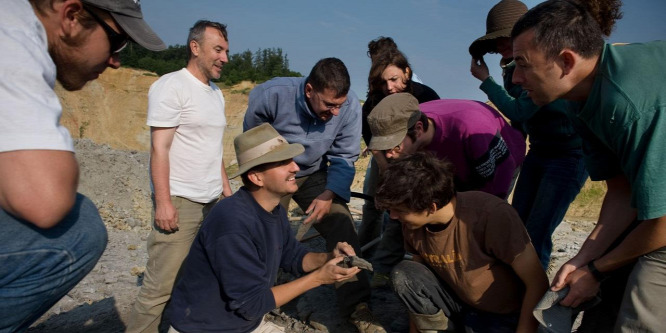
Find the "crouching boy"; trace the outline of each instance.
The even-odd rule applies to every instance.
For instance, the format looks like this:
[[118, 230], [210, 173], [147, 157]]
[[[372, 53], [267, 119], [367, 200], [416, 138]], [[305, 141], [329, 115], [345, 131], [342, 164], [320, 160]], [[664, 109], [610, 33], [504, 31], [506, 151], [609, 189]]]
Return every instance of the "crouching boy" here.
[[475, 191], [456, 193], [452, 165], [425, 152], [420, 152], [391, 163], [383, 175], [376, 196], [377, 206], [390, 211], [391, 218], [399, 220], [402, 224], [406, 250], [414, 255], [412, 261], [403, 261], [392, 270], [393, 289], [409, 310], [411, 332], [449, 331], [500, 332], [535, 332], [538, 324], [531, 312], [547, 289], [548, 281], [524, 227], [515, 210], [503, 200], [487, 193]]
[[[232, 178], [241, 175], [244, 186], [233, 195], [217, 203], [204, 221], [177, 278], [167, 313], [171, 321], [170, 332], [260, 332], [264, 333], [283, 332], [282, 328], [264, 320], [265, 314], [309, 290], [318, 286], [348, 280], [360, 272], [358, 267], [345, 268], [335, 265], [343, 260], [345, 255], [355, 255], [353, 248], [347, 243], [338, 243], [331, 253], [310, 253], [292, 236], [285, 209], [279, 204], [282, 196], [296, 192], [298, 188], [295, 178], [299, 168], [292, 159], [305, 150], [301, 144], [290, 144], [266, 122], [238, 136], [234, 141], [239, 170]], [[279, 267], [302, 277], [274, 287]]]

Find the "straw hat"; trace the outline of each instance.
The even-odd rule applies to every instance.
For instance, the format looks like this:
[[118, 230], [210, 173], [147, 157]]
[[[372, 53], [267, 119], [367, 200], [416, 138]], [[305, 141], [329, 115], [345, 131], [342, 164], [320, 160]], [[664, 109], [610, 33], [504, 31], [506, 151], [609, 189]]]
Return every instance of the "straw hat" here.
[[234, 140], [234, 144], [239, 168], [237, 172], [229, 178], [234, 178], [248, 171], [254, 167], [263, 164], [282, 161], [292, 158], [304, 152], [304, 147], [300, 144], [289, 144], [269, 123], [264, 123], [237, 136]]
[[501, 37], [510, 37], [512, 28], [521, 16], [527, 12], [527, 6], [523, 3], [517, 0], [502, 0], [491, 8], [487, 16], [486, 25], [486, 34], [476, 40], [470, 45], [469, 50], [470, 53], [476, 60], [488, 52], [494, 51], [495, 45], [494, 39]]

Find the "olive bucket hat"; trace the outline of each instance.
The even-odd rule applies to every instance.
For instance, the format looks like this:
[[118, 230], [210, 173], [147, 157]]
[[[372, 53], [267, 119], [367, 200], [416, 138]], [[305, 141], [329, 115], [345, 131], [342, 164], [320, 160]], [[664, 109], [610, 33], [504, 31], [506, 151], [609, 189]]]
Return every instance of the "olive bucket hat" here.
[[469, 51], [474, 59], [478, 59], [488, 52], [494, 51], [495, 45], [495, 39], [501, 37], [510, 37], [513, 26], [521, 16], [527, 12], [527, 6], [519, 0], [502, 0], [491, 8], [487, 16], [486, 25], [486, 35], [475, 40], [469, 47]]
[[248, 171], [256, 166], [268, 163], [283, 161], [294, 157], [304, 152], [304, 147], [300, 144], [291, 144], [284, 138], [268, 123], [264, 123], [237, 136], [234, 140], [234, 144], [237, 160], [239, 167], [238, 171], [229, 178], [234, 178]]
[[373, 135], [367, 147], [371, 150], [388, 150], [400, 144], [407, 134], [409, 128], [415, 125], [417, 121], [421, 118], [421, 112], [419, 108], [418, 100], [412, 95], [408, 93], [396, 93], [383, 98], [381, 102], [372, 110], [367, 119], [370, 128]]

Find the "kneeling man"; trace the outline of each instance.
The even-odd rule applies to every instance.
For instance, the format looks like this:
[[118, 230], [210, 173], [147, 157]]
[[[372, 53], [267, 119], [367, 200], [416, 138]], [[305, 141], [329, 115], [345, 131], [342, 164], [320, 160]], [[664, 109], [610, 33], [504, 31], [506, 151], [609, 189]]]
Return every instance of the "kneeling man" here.
[[[263, 319], [265, 314], [309, 290], [321, 285], [344, 281], [353, 277], [360, 271], [358, 267], [344, 268], [336, 265], [347, 256], [356, 255], [353, 249], [348, 243], [338, 243], [331, 253], [310, 253], [296, 241], [291, 231], [285, 209], [279, 204], [282, 196], [298, 191], [295, 178], [299, 168], [292, 159], [305, 150], [301, 144], [289, 144], [270, 124], [264, 123], [238, 136], [234, 141], [239, 169], [231, 178], [241, 175], [244, 186], [233, 195], [220, 201], [205, 219], [188, 255], [183, 264], [172, 294], [171, 302], [167, 309], [168, 316], [171, 320], [171, 332], [197, 332], [206, 331], [229, 332], [281, 332], [283, 329]], [[285, 284], [274, 286], [279, 268], [301, 277]]]

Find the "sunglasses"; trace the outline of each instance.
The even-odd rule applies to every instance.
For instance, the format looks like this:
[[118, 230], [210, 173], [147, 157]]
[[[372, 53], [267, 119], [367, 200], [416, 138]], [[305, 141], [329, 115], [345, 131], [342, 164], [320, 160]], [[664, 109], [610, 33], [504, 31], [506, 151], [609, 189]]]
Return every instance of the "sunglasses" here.
[[98, 16], [91, 10], [85, 7], [84, 8], [103, 29], [106, 33], [109, 41], [110, 47], [110, 53], [113, 54], [119, 53], [121, 51], [127, 46], [129, 39], [127, 35], [118, 33], [112, 28], [103, 20]]

